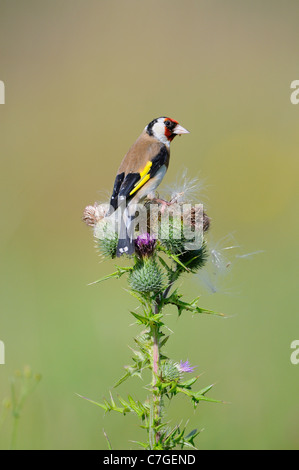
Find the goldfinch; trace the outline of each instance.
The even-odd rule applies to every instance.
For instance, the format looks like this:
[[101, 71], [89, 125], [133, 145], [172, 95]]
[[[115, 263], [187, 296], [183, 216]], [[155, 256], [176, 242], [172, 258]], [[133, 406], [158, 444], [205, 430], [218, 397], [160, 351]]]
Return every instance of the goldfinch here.
[[190, 133], [176, 121], [167, 117], [160, 117], [151, 121], [146, 127], [124, 157], [118, 170], [114, 185], [110, 202], [110, 207], [109, 216], [114, 209], [114, 211], [122, 207], [126, 207], [127, 212], [126, 223], [124, 217], [121, 218], [121, 226], [119, 232], [119, 240], [117, 250], [118, 257], [124, 254], [131, 255], [135, 250], [133, 236], [129, 234], [129, 226], [135, 215], [131, 214], [129, 210], [131, 206], [135, 205], [155, 190], [161, 182], [168, 168], [170, 155], [170, 144], [176, 135], [186, 134]]

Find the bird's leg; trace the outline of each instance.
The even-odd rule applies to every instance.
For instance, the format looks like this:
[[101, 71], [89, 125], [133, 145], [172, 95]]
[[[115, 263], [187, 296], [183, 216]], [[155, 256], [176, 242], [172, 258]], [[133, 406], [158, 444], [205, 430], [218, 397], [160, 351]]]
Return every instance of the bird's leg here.
[[147, 199], [151, 201], [151, 203], [158, 204], [161, 206], [161, 212], [162, 214], [165, 210], [167, 206], [168, 208], [172, 203], [158, 197], [153, 196], [155, 195], [149, 194], [147, 197]]

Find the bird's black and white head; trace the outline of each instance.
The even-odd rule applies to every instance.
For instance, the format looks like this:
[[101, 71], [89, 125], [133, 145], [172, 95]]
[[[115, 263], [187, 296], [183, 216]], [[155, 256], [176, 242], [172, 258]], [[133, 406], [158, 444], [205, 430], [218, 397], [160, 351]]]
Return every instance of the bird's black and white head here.
[[170, 143], [176, 135], [186, 134], [190, 132], [182, 127], [176, 120], [166, 117], [160, 117], [155, 119], [148, 124], [145, 129], [149, 135], [154, 137], [166, 145], [170, 145]]

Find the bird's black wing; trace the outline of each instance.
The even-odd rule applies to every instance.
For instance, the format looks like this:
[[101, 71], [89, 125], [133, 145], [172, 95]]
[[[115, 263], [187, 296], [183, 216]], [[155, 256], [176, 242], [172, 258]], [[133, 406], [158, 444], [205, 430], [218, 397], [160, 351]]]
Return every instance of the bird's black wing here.
[[110, 201], [110, 206], [112, 206], [115, 211], [117, 209], [118, 201], [117, 201], [120, 188], [123, 182], [124, 178], [124, 172], [118, 174], [115, 179], [112, 195]]
[[150, 176], [151, 178], [155, 176], [155, 175], [162, 166], [166, 164], [168, 165], [169, 154], [166, 148], [166, 146], [162, 146], [159, 153], [153, 158], [152, 163], [150, 170]]
[[153, 178], [161, 167], [168, 164], [169, 154], [165, 146], [162, 146], [158, 154], [151, 160], [148, 160], [142, 170], [138, 173], [131, 173], [132, 177], [126, 182], [127, 176], [120, 190], [120, 194], [122, 194], [127, 198], [134, 195], [136, 193], [147, 183], [147, 181]]
[[140, 173], [129, 173], [125, 176], [124, 172], [117, 175], [114, 185], [113, 191], [110, 202], [110, 204], [115, 210], [119, 207], [119, 202], [127, 199], [136, 184], [140, 179]]
[[134, 195], [149, 179], [153, 178], [158, 171], [163, 165], [168, 164], [169, 154], [165, 146], [162, 146], [159, 152], [151, 161], [147, 161], [143, 169], [139, 172], [130, 172], [125, 176], [124, 172], [118, 174], [115, 180], [113, 191], [110, 203], [112, 207], [116, 210], [121, 202], [127, 201], [130, 197]]

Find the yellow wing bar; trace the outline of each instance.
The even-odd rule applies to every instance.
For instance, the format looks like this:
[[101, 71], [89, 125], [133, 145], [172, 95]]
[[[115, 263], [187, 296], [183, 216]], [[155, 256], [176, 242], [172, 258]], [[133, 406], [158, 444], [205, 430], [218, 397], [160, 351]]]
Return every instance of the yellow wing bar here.
[[148, 161], [146, 165], [142, 171], [140, 173], [140, 178], [141, 178], [130, 193], [130, 196], [140, 189], [150, 178], [150, 176], [149, 172], [152, 165], [152, 161]]
[[152, 162], [150, 161], [148, 161], [144, 169], [140, 174], [140, 178], [142, 179], [149, 171], [152, 165]]

